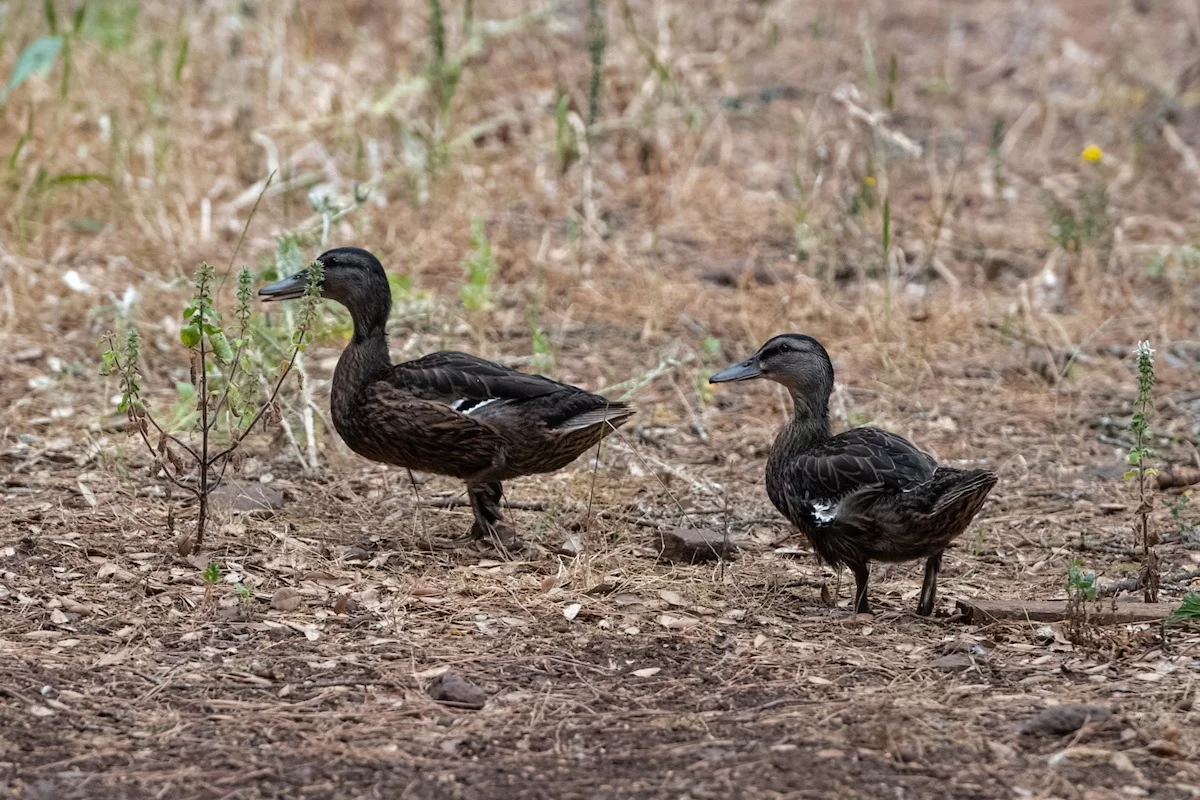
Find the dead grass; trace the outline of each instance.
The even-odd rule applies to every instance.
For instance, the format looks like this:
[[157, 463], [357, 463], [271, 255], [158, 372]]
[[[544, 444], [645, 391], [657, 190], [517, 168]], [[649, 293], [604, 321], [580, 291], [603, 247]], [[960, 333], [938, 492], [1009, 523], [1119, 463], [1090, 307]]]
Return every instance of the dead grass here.
[[[946, 557], [943, 597], [1063, 598], [1068, 564], [1078, 556], [1105, 583], [1135, 571], [1132, 493], [1119, 476], [1136, 385], [1128, 352], [1146, 337], [1160, 350], [1154, 447], [1165, 461], [1197, 463], [1198, 280], [1183, 248], [1199, 244], [1197, 3], [1011, 2], [681, 3], [610, 4], [600, 120], [586, 161], [560, 169], [553, 109], [561, 93], [587, 114], [586, 2], [571, 0], [469, 55], [447, 114], [411, 84], [430, 57], [425, 3], [142, 4], [131, 43], [108, 51], [95, 30], [73, 43], [69, 93], [59, 98], [61, 67], [20, 87], [0, 110], [0, 151], [8, 198], [0, 211], [0, 646], [7, 664], [0, 705], [0, 779], [15, 797], [878, 797], [1195, 797], [1197, 635], [1189, 628], [1109, 630], [1090, 652], [1037, 625], [971, 626], [909, 614], [920, 584], [915, 566], [876, 567], [876, 618], [851, 620], [818, 599], [836, 580], [785, 527], [761, 489], [764, 456], [786, 406], [773, 388], [706, 393], [705, 376], [777, 332], [798, 329], [824, 340], [837, 362], [839, 424], [881, 424], [947, 460], [987, 464], [1002, 476], [983, 517]], [[406, 475], [366, 465], [325, 434], [321, 474], [303, 474], [283, 438], [257, 440], [242, 476], [282, 489], [285, 504], [273, 515], [226, 514], [202, 557], [178, 557], [164, 499], [137, 447], [116, 428], [95, 345], [133, 287], [151, 398], [172, 403], [171, 380], [187, 380], [177, 315], [197, 261], [227, 262], [268, 170], [279, 172], [251, 225], [240, 260], [263, 265], [281, 232], [318, 226], [305, 196], [314, 186], [344, 199], [366, 184], [371, 199], [332, 228], [331, 243], [367, 245], [426, 298], [424, 310], [393, 319], [396, 359], [451, 345], [520, 365], [532, 358], [531, 306], [554, 344], [554, 376], [595, 389], [645, 375], [668, 357], [681, 362], [636, 393], [637, 427], [563, 474], [514, 482], [507, 496], [543, 509], [511, 512], [534, 546], [519, 563], [429, 545], [466, 527], [465, 510], [418, 505]], [[730, 564], [683, 566], [658, 561], [658, 530], [684, 524], [726, 527], [750, 546]], [[472, 217], [483, 218], [498, 266], [493, 312], [466, 314], [457, 306]], [[1069, 701], [1110, 705], [1116, 717], [1056, 741], [1016, 732], [1035, 710]], [[1071, 253], [1050, 236], [1049, 196], [1085, 222], [1077, 188], [1105, 188], [1104, 232]], [[1194, 509], [1180, 523], [1156, 507], [1163, 573], [1197, 565]], [[0, 77], [27, 42], [48, 32], [40, 4], [23, 4], [0, 21]], [[423, 689], [444, 668], [463, 674], [491, 695], [479, 713], [437, 706]], [[319, 392], [343, 342], [333, 327], [308, 359]], [[479, 3], [475, 24], [536, 12], [533, 3]], [[446, 3], [449, 53], [463, 47], [461, 10]], [[418, 487], [422, 501], [455, 496], [458, 487], [433, 477]], [[418, 155], [431, 139], [445, 143], [445, 162], [430, 170]], [[881, 248], [882, 197], [892, 210], [890, 269]], [[279, 588], [299, 590], [299, 609], [272, 608]], [[897, 56], [893, 112], [886, 113], [888, 62]], [[225, 582], [208, 588], [201, 571], [220, 562]], [[172, 68], [185, 37], [189, 56], [177, 83]], [[1098, 166], [1079, 158], [1091, 142], [1106, 154]], [[104, 174], [108, 183], [54, 177]], [[582, 555], [559, 552], [576, 535]]]

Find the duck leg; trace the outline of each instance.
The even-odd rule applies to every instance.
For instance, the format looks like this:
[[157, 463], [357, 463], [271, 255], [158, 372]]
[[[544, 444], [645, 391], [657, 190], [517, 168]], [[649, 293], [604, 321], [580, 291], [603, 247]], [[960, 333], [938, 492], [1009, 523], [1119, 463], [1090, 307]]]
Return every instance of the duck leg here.
[[942, 554], [939, 553], [927, 559], [925, 567], [923, 584], [916, 613], [921, 616], [929, 616], [933, 610], [936, 598], [936, 582], [941, 566]]
[[498, 481], [488, 483], [468, 483], [468, 494], [475, 519], [469, 534], [469, 538], [477, 540], [490, 539], [502, 548], [512, 549], [520, 547], [513, 528], [504, 521], [501, 505], [503, 495], [502, 484]]
[[865, 564], [851, 564], [850, 567], [854, 574], [856, 583], [855, 598], [855, 614], [866, 614], [870, 613], [870, 609], [868, 599], [867, 587], [869, 578], [869, 567]]

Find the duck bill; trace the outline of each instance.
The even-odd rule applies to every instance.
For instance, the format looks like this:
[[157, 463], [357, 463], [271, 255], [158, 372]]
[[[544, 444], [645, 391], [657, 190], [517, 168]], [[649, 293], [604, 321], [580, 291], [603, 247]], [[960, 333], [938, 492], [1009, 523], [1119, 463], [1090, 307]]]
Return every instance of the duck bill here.
[[263, 286], [258, 292], [259, 297], [265, 302], [272, 302], [299, 298], [304, 295], [307, 285], [307, 272], [302, 272], [288, 278]]
[[750, 380], [761, 377], [763, 374], [757, 355], [743, 362], [731, 366], [711, 376], [709, 380], [709, 384]]

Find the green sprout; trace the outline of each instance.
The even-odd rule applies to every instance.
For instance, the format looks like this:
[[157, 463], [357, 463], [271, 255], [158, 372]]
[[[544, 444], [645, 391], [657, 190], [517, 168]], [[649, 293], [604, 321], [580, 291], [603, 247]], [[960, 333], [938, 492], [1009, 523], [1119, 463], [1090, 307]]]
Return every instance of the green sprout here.
[[1200, 620], [1200, 593], [1195, 592], [1191, 592], [1183, 598], [1179, 607], [1171, 616], [1168, 621], [1171, 623]]
[[[202, 544], [209, 516], [209, 497], [221, 482], [229, 465], [239, 460], [239, 448], [258, 421], [275, 418], [280, 389], [309, 340], [319, 317], [321, 264], [310, 265], [307, 286], [290, 348], [271, 383], [269, 372], [253, 374], [249, 357], [251, 276], [245, 268], [239, 273], [236, 310], [239, 334], [231, 342], [224, 329], [222, 315], [214, 306], [214, 269], [205, 262], [196, 270], [194, 293], [184, 309], [179, 341], [190, 350], [191, 381], [177, 383], [178, 398], [171, 421], [164, 425], [151, 414], [142, 397], [142, 378], [139, 371], [140, 335], [132, 327], [121, 346], [110, 333], [101, 343], [103, 350], [101, 374], [118, 379], [120, 398], [118, 408], [128, 416], [133, 434], [139, 437], [154, 459], [154, 471], [175, 487], [197, 499], [198, 511], [195, 535], [178, 543], [183, 554]], [[259, 382], [266, 388], [266, 399], [252, 404], [244, 399]], [[157, 443], [151, 441], [151, 429], [157, 436]]]
[[1135, 530], [1140, 532], [1143, 558], [1140, 582], [1145, 602], [1157, 602], [1158, 590], [1157, 556], [1153, 550], [1149, 525], [1149, 516], [1152, 506], [1147, 497], [1146, 478], [1158, 475], [1158, 470], [1146, 466], [1147, 460], [1154, 454], [1149, 445], [1152, 434], [1148, 421], [1155, 381], [1153, 353], [1149, 340], [1138, 343], [1135, 353], [1137, 360], [1138, 387], [1134, 410], [1128, 429], [1135, 442], [1128, 455], [1128, 461], [1133, 467], [1124, 474], [1126, 480], [1137, 479], [1139, 503], [1136, 511], [1137, 523]]
[[460, 294], [464, 308], [472, 311], [481, 311], [490, 309], [492, 305], [491, 277], [496, 267], [483, 220], [478, 218], [473, 218], [471, 224], [470, 242], [472, 250], [465, 262], [467, 270], [467, 283], [461, 287]]
[[1066, 587], [1069, 598], [1082, 601], [1092, 601], [1096, 599], [1097, 595], [1096, 581], [1094, 572], [1090, 570], [1084, 570], [1080, 560], [1076, 559], [1069, 565]]

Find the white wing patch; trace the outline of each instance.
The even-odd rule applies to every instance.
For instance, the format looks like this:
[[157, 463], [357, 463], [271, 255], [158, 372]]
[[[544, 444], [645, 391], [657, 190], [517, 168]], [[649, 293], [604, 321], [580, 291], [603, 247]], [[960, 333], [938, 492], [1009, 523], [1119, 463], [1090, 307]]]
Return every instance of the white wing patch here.
[[836, 519], [840, 509], [840, 503], [834, 502], [813, 502], [810, 506], [810, 511], [818, 524], [828, 524], [832, 522]]
[[498, 401], [502, 398], [488, 398], [481, 401], [472, 403], [472, 401], [467, 399], [460, 399], [453, 402], [450, 407], [455, 410], [467, 415], [471, 415], [490, 404]]

